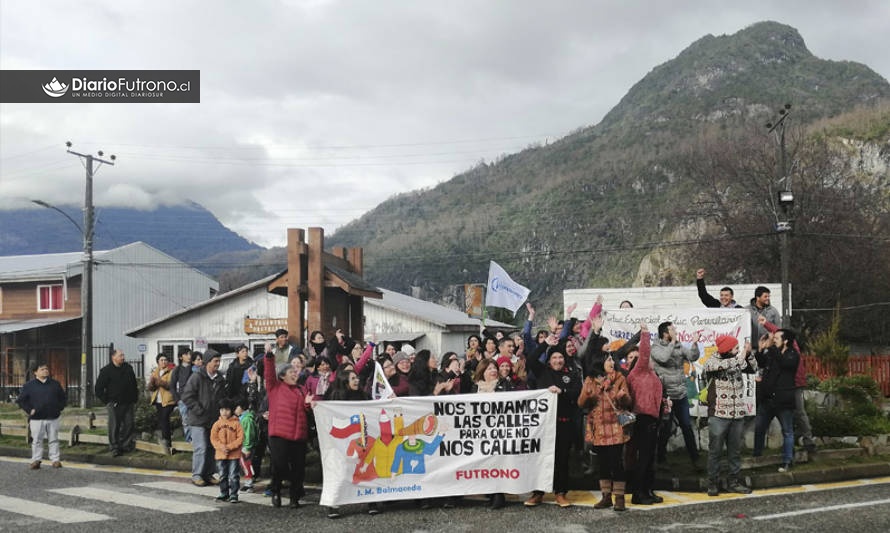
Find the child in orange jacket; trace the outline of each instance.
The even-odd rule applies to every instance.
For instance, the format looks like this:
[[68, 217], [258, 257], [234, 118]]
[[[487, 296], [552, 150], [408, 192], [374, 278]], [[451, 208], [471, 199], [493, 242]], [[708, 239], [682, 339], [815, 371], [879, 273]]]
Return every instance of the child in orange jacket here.
[[244, 432], [237, 417], [233, 416], [233, 401], [224, 398], [220, 403], [219, 418], [212, 427], [210, 433], [210, 440], [215, 450], [215, 457], [220, 478], [220, 493], [216, 500], [237, 503], [240, 478], [240, 466], [241, 448], [244, 438]]

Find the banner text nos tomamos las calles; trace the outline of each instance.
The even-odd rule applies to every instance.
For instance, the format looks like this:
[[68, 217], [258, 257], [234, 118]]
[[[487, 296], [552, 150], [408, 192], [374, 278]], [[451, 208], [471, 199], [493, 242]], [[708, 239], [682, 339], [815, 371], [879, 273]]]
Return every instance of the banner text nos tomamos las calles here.
[[535, 490], [552, 491], [556, 411], [556, 395], [546, 390], [532, 391], [424, 397], [408, 397], [362, 402], [318, 402], [314, 409], [322, 457], [324, 483], [320, 503], [327, 506], [355, 503], [502, 492], [519, 494]]

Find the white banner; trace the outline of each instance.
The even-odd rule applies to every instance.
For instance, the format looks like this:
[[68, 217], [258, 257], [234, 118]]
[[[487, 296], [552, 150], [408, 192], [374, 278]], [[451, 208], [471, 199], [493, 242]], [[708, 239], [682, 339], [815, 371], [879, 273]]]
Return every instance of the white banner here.
[[505, 308], [511, 310], [515, 316], [517, 310], [521, 307], [528, 297], [530, 293], [529, 289], [513, 281], [500, 265], [490, 260], [490, 267], [488, 279], [485, 303], [486, 307], [496, 307]]
[[322, 459], [323, 485], [320, 504], [327, 506], [356, 503], [504, 492], [520, 494], [534, 490], [551, 491], [555, 448], [556, 395], [546, 390], [425, 397], [407, 397], [363, 402], [321, 401], [314, 408]]
[[[751, 335], [751, 325], [750, 312], [746, 309], [696, 308], [660, 310], [628, 308], [604, 311], [604, 319], [603, 334], [611, 339], [630, 339], [639, 329], [640, 321], [646, 321], [650, 334], [650, 339], [653, 344], [658, 340], [658, 325], [663, 322], [672, 322], [676, 329], [678, 341], [689, 346], [696, 333], [701, 333], [702, 338], [698, 345], [700, 355], [698, 360], [686, 369], [687, 375], [700, 376], [704, 364], [717, 350], [715, 343], [718, 335], [731, 335], [737, 339], [742, 350]], [[745, 374], [745, 401], [751, 416], [755, 415], [755, 383], [753, 374]], [[691, 389], [696, 391], [705, 384], [697, 381]], [[696, 398], [690, 395], [690, 405]]]

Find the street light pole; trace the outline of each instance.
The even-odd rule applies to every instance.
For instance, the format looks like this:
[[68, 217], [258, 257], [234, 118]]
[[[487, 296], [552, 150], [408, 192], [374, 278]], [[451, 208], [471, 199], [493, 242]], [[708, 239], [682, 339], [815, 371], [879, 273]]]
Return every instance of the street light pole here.
[[786, 328], [790, 327], [790, 303], [789, 270], [790, 259], [789, 244], [789, 234], [792, 228], [789, 211], [793, 205], [794, 200], [787, 168], [785, 133], [786, 119], [790, 116], [791, 104], [787, 102], [779, 112], [780, 116], [776, 122], [767, 124], [770, 133], [775, 132], [778, 128], [780, 156], [780, 179], [783, 189], [778, 192], [778, 203], [782, 211], [782, 220], [777, 221], [776, 229], [779, 234], [780, 242], [781, 280], [782, 302], [782, 327]]
[[103, 152], [99, 150], [97, 158], [90, 154], [82, 154], [71, 150], [72, 143], [67, 142], [68, 153], [75, 155], [86, 160], [86, 174], [85, 197], [83, 213], [83, 246], [81, 296], [82, 315], [81, 370], [80, 374], [81, 390], [80, 407], [87, 408], [88, 382], [88, 358], [92, 359], [93, 331], [92, 278], [94, 225], [93, 192], [94, 161], [114, 166], [115, 155], [110, 155], [110, 161], [102, 160]]

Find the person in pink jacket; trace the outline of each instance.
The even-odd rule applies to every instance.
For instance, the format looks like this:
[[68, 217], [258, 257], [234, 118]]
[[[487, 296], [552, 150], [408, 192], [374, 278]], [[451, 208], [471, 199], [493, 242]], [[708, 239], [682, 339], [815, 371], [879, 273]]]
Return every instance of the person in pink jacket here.
[[646, 505], [660, 503], [664, 500], [655, 494], [652, 489], [655, 478], [654, 460], [656, 451], [658, 428], [661, 412], [663, 389], [661, 381], [653, 369], [650, 354], [650, 336], [646, 322], [641, 322], [640, 341], [637, 358], [633, 363], [627, 377], [630, 393], [634, 401], [634, 412], [637, 418], [634, 427], [633, 440], [637, 456], [635, 461], [633, 504]]
[[304, 494], [305, 455], [309, 431], [308, 426], [308, 416], [313, 398], [313, 394], [304, 392], [303, 388], [298, 384], [298, 374], [291, 364], [284, 362], [276, 365], [274, 352], [265, 355], [264, 371], [269, 407], [268, 431], [272, 470], [271, 490], [273, 507], [281, 507], [281, 489], [282, 479], [286, 478], [290, 480], [289, 494], [291, 508], [299, 508], [299, 500]]

